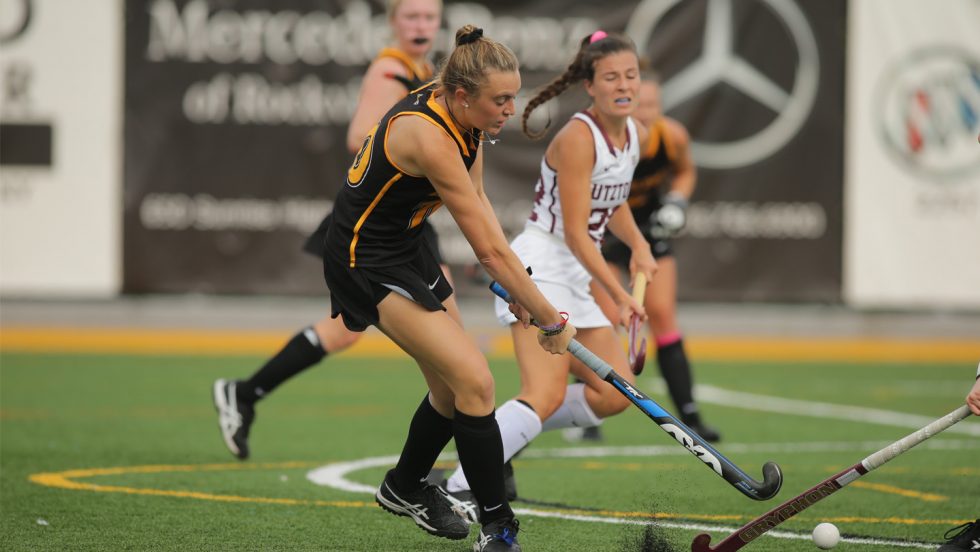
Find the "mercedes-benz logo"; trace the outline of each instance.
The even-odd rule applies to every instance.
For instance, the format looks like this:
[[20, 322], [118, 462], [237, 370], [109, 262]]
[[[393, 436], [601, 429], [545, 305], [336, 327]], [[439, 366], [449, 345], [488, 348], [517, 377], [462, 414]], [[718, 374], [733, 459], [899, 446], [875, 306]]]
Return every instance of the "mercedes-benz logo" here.
[[21, 36], [29, 26], [32, 15], [32, 5], [31, 0], [0, 0], [0, 44], [5, 44], [14, 40]]
[[[798, 57], [792, 87], [787, 91], [735, 51], [735, 28], [732, 21], [732, 0], [708, 0], [702, 52], [699, 58], [662, 84], [663, 110], [667, 111], [718, 84], [725, 84], [736, 89], [752, 100], [769, 109], [776, 115], [768, 125], [752, 135], [729, 142], [704, 142], [692, 137], [692, 150], [698, 164], [703, 167], [724, 169], [749, 165], [766, 158], [778, 151], [794, 137], [809, 116], [816, 97], [819, 81], [819, 56], [815, 38], [804, 14], [792, 0], [756, 0], [769, 8], [783, 24], [794, 42]], [[658, 23], [679, 0], [642, 0], [633, 13], [625, 32], [635, 41], [641, 55], [647, 51], [648, 43]]]

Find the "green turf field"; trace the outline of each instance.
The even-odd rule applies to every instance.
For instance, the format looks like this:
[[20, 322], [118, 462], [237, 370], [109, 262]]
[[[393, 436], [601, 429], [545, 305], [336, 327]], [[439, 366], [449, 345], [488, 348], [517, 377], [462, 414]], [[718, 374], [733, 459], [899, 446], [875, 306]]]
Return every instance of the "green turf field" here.
[[[365, 488], [377, 485], [388, 465], [384, 458], [399, 454], [409, 418], [423, 393], [422, 379], [408, 360], [332, 358], [285, 385], [259, 405], [250, 461], [238, 462], [223, 448], [210, 399], [213, 378], [246, 376], [263, 360], [258, 357], [0, 354], [0, 550], [270, 550], [463, 551], [471, 548], [473, 539], [455, 542], [429, 537], [407, 520], [382, 512], [369, 493], [313, 484], [305, 475], [329, 463], [348, 463], [345, 480]], [[520, 496], [521, 543], [526, 551], [644, 551], [643, 542], [664, 538], [677, 550], [687, 550], [698, 529], [709, 529], [716, 543], [740, 525], [915, 429], [902, 415], [936, 418], [960, 405], [976, 368], [968, 364], [697, 363], [696, 372], [706, 418], [725, 434], [717, 449], [758, 479], [765, 460], [776, 460], [786, 473], [782, 492], [768, 503], [745, 498], [679, 446], [634, 407], [604, 424], [605, 443], [589, 446], [567, 443], [556, 433], [544, 434], [515, 461]], [[780, 526], [782, 538], [763, 536], [745, 549], [759, 551], [817, 550], [807, 535], [819, 521], [833, 521], [845, 536], [879, 540], [879, 544], [843, 541], [838, 550], [933, 550], [947, 529], [980, 516], [980, 420], [971, 418], [892, 461]], [[512, 361], [493, 361], [500, 402], [517, 391], [516, 364]], [[672, 411], [651, 366], [637, 384]], [[866, 415], [826, 404], [883, 410], [881, 423], [844, 419]]]

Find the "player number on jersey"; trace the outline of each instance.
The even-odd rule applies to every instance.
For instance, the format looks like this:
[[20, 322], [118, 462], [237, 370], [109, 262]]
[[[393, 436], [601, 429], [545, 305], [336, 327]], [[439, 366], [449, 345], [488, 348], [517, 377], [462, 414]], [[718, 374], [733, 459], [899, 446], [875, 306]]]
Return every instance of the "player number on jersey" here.
[[375, 125], [369, 132], [365, 138], [360, 149], [355, 157], [351, 166], [348, 171], [347, 185], [351, 187], [358, 187], [362, 182], [370, 164], [374, 140], [378, 125]]

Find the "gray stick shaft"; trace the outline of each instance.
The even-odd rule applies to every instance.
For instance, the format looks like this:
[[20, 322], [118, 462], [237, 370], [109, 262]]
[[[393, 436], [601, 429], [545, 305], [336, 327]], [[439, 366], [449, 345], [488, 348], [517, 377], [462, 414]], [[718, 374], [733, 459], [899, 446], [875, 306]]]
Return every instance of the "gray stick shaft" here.
[[612, 370], [611, 366], [597, 356], [576, 340], [572, 339], [568, 346], [568, 350], [578, 359], [589, 368], [595, 372], [604, 381]]
[[963, 405], [950, 413], [930, 423], [926, 426], [863, 459], [861, 464], [869, 471], [877, 468], [922, 442], [954, 425], [971, 414], [968, 406]]

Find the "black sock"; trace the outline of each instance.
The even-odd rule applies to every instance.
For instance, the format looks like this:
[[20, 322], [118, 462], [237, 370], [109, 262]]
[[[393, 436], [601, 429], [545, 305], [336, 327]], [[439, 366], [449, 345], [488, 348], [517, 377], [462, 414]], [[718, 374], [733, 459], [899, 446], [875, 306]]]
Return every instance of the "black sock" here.
[[271, 358], [247, 380], [239, 383], [236, 387], [238, 400], [242, 402], [253, 403], [272, 391], [281, 383], [311, 366], [316, 364], [325, 357], [327, 353], [323, 348], [315, 331], [311, 326], [297, 333], [276, 355]]
[[474, 495], [480, 506], [480, 520], [483, 525], [497, 519], [513, 517], [513, 512], [505, 496], [503, 468], [503, 447], [499, 428], [494, 413], [484, 416], [471, 416], [457, 410], [453, 422], [457, 451], [463, 471]]
[[678, 338], [677, 342], [658, 348], [657, 357], [660, 370], [668, 388], [669, 393], [678, 411], [679, 417], [684, 421], [698, 418], [697, 407], [692, 395], [693, 380], [690, 366], [683, 347], [683, 340]]
[[397, 464], [392, 474], [396, 488], [409, 493], [422, 487], [422, 482], [428, 474], [439, 455], [453, 436], [453, 421], [441, 415], [431, 406], [427, 393], [418, 408], [410, 424], [408, 436]]

